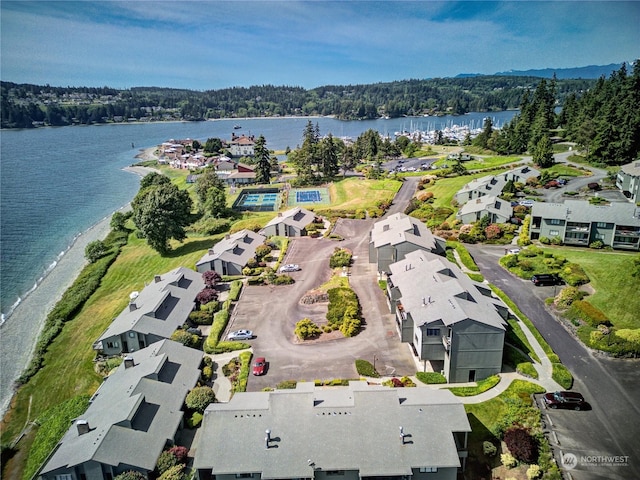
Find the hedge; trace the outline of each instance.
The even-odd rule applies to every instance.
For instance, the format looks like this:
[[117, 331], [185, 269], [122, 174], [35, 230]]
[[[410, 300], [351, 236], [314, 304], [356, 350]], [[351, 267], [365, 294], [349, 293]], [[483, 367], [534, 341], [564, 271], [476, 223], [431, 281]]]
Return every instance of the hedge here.
[[372, 364], [366, 360], [361, 359], [357, 359], [355, 362], [357, 372], [360, 375], [368, 377], [379, 378], [380, 376], [378, 372], [377, 372]]
[[493, 375], [477, 382], [475, 387], [453, 387], [448, 389], [455, 395], [465, 397], [470, 396], [474, 396], [484, 392], [492, 388], [497, 385], [500, 381], [499, 375]]
[[223, 309], [215, 314], [212, 326], [203, 346], [204, 352], [210, 354], [214, 353], [220, 339], [220, 336], [226, 327], [230, 317], [228, 309]]
[[233, 301], [237, 301], [239, 297], [241, 289], [242, 289], [242, 281], [238, 280], [236, 280], [231, 283], [228, 299], [228, 300]]
[[581, 320], [588, 324], [594, 328], [601, 324], [611, 326], [611, 324], [603, 312], [585, 300], [576, 300], [571, 305], [565, 315], [569, 320]]

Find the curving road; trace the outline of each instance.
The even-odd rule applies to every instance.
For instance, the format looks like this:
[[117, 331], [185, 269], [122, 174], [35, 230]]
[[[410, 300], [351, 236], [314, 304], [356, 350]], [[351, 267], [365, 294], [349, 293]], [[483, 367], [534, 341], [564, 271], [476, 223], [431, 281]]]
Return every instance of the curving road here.
[[556, 437], [560, 443], [554, 445], [556, 450], [581, 456], [626, 455], [630, 457], [628, 466], [582, 465], [571, 471], [572, 479], [640, 479], [640, 387], [640, 360], [613, 359], [594, 354], [570, 333], [561, 322], [549, 313], [545, 307], [544, 300], [554, 295], [554, 287], [534, 287], [531, 282], [519, 279], [503, 269], [497, 262], [504, 253], [504, 246], [466, 245], [487, 280], [503, 290], [531, 320], [545, 339], [572, 373], [575, 379], [573, 389], [581, 392], [593, 407], [591, 412], [554, 412]]

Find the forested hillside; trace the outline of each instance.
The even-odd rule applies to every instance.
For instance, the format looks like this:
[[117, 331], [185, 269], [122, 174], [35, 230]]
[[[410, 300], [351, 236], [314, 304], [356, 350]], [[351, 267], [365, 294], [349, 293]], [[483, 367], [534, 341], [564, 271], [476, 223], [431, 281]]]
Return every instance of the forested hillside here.
[[[333, 115], [342, 119], [370, 119], [382, 116], [397, 117], [411, 115], [463, 114], [472, 111], [497, 111], [518, 108], [526, 91], [535, 88], [540, 78], [505, 76], [484, 76], [471, 78], [449, 78], [400, 81], [367, 85], [325, 86], [309, 90], [299, 87], [265, 85], [204, 91], [148, 87], [138, 87], [125, 90], [118, 90], [106, 87], [100, 88], [53, 87], [1, 82], [1, 128], [28, 128], [41, 125], [65, 125], [131, 121], [198, 120], [221, 118], [299, 115]], [[596, 80], [581, 79], [577, 80], [557, 80], [556, 95], [560, 104], [570, 94], [579, 95], [593, 86]]]

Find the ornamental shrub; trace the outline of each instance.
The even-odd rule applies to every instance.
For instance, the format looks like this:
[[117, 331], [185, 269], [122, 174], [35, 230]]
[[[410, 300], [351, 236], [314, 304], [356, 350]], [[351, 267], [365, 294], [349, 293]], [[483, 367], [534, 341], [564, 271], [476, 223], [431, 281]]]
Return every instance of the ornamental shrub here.
[[485, 456], [491, 457], [495, 456], [497, 452], [497, 448], [492, 442], [488, 441], [484, 441], [483, 444], [483, 452]]
[[594, 328], [601, 324], [611, 326], [611, 324], [603, 312], [585, 300], [575, 300], [567, 312], [567, 317], [570, 319], [579, 319], [589, 324]]
[[504, 435], [504, 440], [511, 454], [518, 460], [527, 463], [533, 463], [537, 460], [538, 454], [538, 442], [536, 438], [532, 436], [528, 429], [518, 425], [507, 429]]
[[185, 403], [186, 403], [187, 407], [198, 412], [203, 413], [208, 405], [215, 401], [215, 396], [214, 392], [210, 387], [206, 386], [202, 386], [193, 388], [187, 395]]
[[202, 274], [202, 276], [205, 286], [209, 288], [212, 288], [217, 284], [222, 281], [222, 279], [221, 275], [216, 272], [212, 270], [208, 270]]
[[185, 466], [184, 464], [179, 464], [174, 466], [173, 466], [166, 470], [163, 474], [158, 477], [158, 480], [185, 480], [188, 478], [184, 472]]
[[505, 453], [500, 456], [502, 464], [509, 469], [515, 467], [517, 464], [517, 460], [509, 453]]
[[171, 335], [171, 339], [184, 345], [188, 347], [195, 348], [199, 345], [200, 337], [197, 335], [189, 333], [185, 330], [178, 329]]
[[177, 459], [173, 454], [168, 451], [163, 451], [158, 458], [158, 460], [156, 465], [156, 469], [161, 476], [164, 473], [172, 467], [176, 466], [179, 463]]
[[205, 288], [199, 292], [196, 296], [196, 301], [201, 304], [206, 304], [212, 301], [217, 300], [218, 296], [217, 291], [211, 288]]
[[352, 254], [349, 250], [342, 248], [336, 247], [332, 255], [331, 255], [329, 264], [330, 268], [346, 267], [350, 265], [352, 260]]
[[[197, 325], [211, 325], [213, 321], [213, 314], [219, 306], [219, 302], [214, 301], [207, 304], [207, 308], [203, 310], [195, 311], [191, 312], [188, 317], [190, 322]], [[217, 307], [215, 309], [209, 306], [212, 305]]]
[[575, 287], [569, 286], [562, 289], [556, 297], [554, 302], [557, 308], [561, 309], [565, 309], [570, 307], [575, 300], [581, 300], [584, 296], [586, 294]]
[[600, 240], [596, 240], [589, 245], [589, 248], [596, 249], [602, 249], [604, 246], [604, 242], [603, 242]]
[[114, 476], [114, 480], [147, 480], [147, 476], [141, 472], [135, 471], [128, 471], [120, 474], [115, 477]]
[[318, 335], [322, 332], [320, 328], [313, 322], [309, 318], [305, 318], [296, 323], [294, 332], [296, 336], [302, 340], [305, 340], [309, 338], [312, 338]]
[[541, 476], [542, 472], [540, 466], [535, 464], [529, 467], [526, 472], [527, 477], [529, 480], [533, 480], [537, 479]]

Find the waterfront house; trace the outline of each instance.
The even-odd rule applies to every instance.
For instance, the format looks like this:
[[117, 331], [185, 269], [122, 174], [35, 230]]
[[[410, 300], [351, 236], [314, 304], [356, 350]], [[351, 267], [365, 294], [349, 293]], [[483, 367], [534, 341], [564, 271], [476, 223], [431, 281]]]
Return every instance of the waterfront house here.
[[229, 184], [234, 185], [247, 184], [251, 184], [256, 183], [256, 174], [253, 166], [241, 163], [237, 163], [235, 170], [231, 171], [229, 175], [224, 180]]
[[105, 331], [94, 344], [93, 348], [107, 355], [115, 355], [136, 351], [162, 339], [168, 338], [187, 321], [189, 315], [195, 307], [195, 297], [204, 287], [204, 282], [201, 274], [184, 267], [179, 267], [162, 275], [156, 275], [150, 284], [146, 286], [141, 292], [132, 292], [129, 298], [129, 305], [116, 317]]
[[636, 161], [622, 166], [617, 175], [616, 180], [616, 185], [625, 196], [631, 201], [637, 204], [640, 203], [640, 161]]
[[266, 236], [285, 236], [290, 237], [303, 236], [307, 235], [306, 227], [314, 221], [315, 217], [314, 213], [301, 207], [297, 207], [283, 212], [279, 212], [276, 217], [266, 224], [260, 233]]
[[255, 257], [257, 247], [264, 244], [266, 238], [264, 235], [245, 229], [228, 236], [216, 244], [197, 262], [196, 267], [197, 271], [201, 273], [205, 272], [209, 270], [213, 270], [222, 275], [241, 275], [243, 269], [251, 258]]
[[389, 265], [402, 259], [410, 252], [418, 250], [425, 250], [444, 255], [446, 241], [434, 235], [420, 220], [401, 213], [397, 213], [375, 223], [370, 233], [369, 250], [369, 263], [376, 263], [378, 272], [388, 272]]
[[456, 214], [456, 218], [465, 224], [473, 223], [479, 220], [485, 216], [489, 217], [491, 223], [506, 223], [511, 219], [513, 212], [510, 202], [504, 200], [495, 196], [483, 196], [467, 201]]
[[443, 257], [424, 251], [416, 251], [406, 255], [405, 259], [391, 265], [387, 283], [387, 289], [390, 311], [394, 314], [401, 341], [409, 343], [417, 360], [424, 364], [424, 369], [442, 373], [450, 383], [477, 381], [501, 372], [504, 339], [509, 311], [503, 302], [492, 294], [491, 290], [482, 283], [472, 280], [453, 263]]
[[38, 475], [41, 480], [109, 480], [126, 471], [136, 471], [148, 476], [154, 471], [158, 459], [163, 450], [173, 445], [183, 425], [183, 405], [187, 394], [199, 381], [202, 352], [170, 340], [162, 340], [138, 351], [129, 354], [115, 371], [107, 377], [92, 397], [88, 409], [79, 417], [73, 420], [72, 425], [57, 445]]
[[318, 388], [311, 382], [298, 382], [296, 389], [236, 393], [228, 403], [213, 403], [206, 409], [196, 448], [194, 464], [198, 480], [223, 480], [239, 478], [287, 479], [323, 479], [334, 478], [437, 479], [456, 480], [467, 456], [467, 437], [471, 429], [462, 402], [449, 391], [424, 388], [392, 388], [368, 385], [363, 381], [350, 381], [348, 387]]
[[243, 135], [238, 136], [232, 132], [232, 136], [231, 140], [228, 144], [228, 150], [232, 157], [251, 157], [254, 155], [255, 139], [253, 135], [249, 136]]
[[587, 246], [596, 241], [600, 241], [605, 245], [615, 248], [636, 251], [640, 250], [640, 207], [630, 203], [614, 202], [608, 205], [592, 205], [588, 201], [574, 200], [567, 200], [563, 203], [553, 203], [535, 202], [532, 208], [532, 221], [530, 227], [530, 237], [533, 241], [544, 237], [550, 239], [559, 238], [563, 244], [577, 246]]

